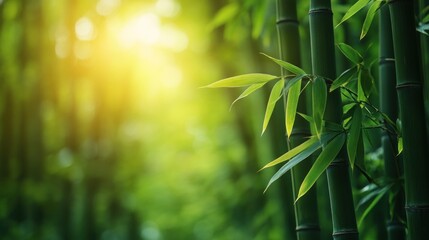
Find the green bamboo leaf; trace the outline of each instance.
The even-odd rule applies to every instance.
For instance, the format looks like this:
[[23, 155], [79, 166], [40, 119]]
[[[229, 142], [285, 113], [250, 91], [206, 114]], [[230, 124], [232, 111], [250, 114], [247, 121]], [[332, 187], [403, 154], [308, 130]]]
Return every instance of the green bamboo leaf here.
[[360, 227], [364, 219], [369, 213], [376, 205], [384, 196], [388, 191], [391, 187], [392, 186], [390, 183], [390, 185], [383, 187], [381, 190], [377, 191], [376, 197], [374, 199], [369, 206], [368, 206], [360, 217], [358, 221], [358, 227]]
[[286, 117], [285, 115], [286, 130], [287, 136], [290, 136], [295, 120], [298, 103], [301, 90], [301, 81], [299, 81], [294, 85], [292, 86], [288, 92], [287, 97], [286, 105], [285, 107], [285, 111]]
[[326, 84], [324, 79], [320, 77], [316, 77], [316, 78], [313, 83], [312, 90], [312, 110], [315, 127], [316, 132], [317, 136], [320, 136], [322, 130], [323, 116], [325, 111], [327, 98], [327, 89]]
[[367, 99], [362, 86], [364, 84], [363, 82], [365, 78], [364, 74], [365, 70], [361, 69], [360, 69], [358, 73], [358, 86], [357, 84], [358, 91], [358, 95], [357, 100], [360, 101], [366, 101]]
[[343, 54], [351, 61], [356, 64], [359, 64], [363, 62], [363, 58], [360, 53], [350, 46], [344, 43], [339, 43], [337, 45]]
[[279, 169], [271, 178], [264, 192], [268, 189], [270, 185], [278, 179], [293, 167], [309, 157], [312, 154], [316, 151], [321, 148], [321, 146], [327, 142], [335, 136], [335, 135], [327, 133], [322, 135], [320, 141], [319, 140], [318, 142], [316, 137], [316, 142], [309, 146], [304, 150], [296, 155], [288, 162]]
[[366, 171], [366, 169], [364, 161], [365, 152], [364, 150], [364, 146], [362, 132], [359, 137], [357, 145], [356, 156], [355, 164], [359, 169], [360, 167], [362, 171]]
[[230, 110], [234, 104], [239, 100], [244, 98], [248, 96], [252, 93], [264, 86], [267, 83], [265, 82], [263, 83], [261, 83], [250, 85], [238, 98], [234, 100], [230, 107]]
[[337, 27], [344, 22], [354, 15], [363, 8], [371, 1], [369, 0], [360, 0], [355, 3], [355, 4], [351, 6], [341, 20], [336, 26]]
[[402, 153], [403, 149], [403, 139], [404, 138], [400, 137], [398, 139], [398, 155], [400, 155]]
[[209, 23], [208, 28], [210, 31], [220, 26], [225, 24], [235, 17], [239, 12], [240, 8], [240, 7], [237, 3], [233, 2], [233, 3], [227, 5], [221, 8], [217, 13], [213, 20]]
[[260, 171], [278, 164], [286, 161], [292, 158], [306, 149], [316, 144], [316, 146], [319, 142], [317, 138], [318, 137], [313, 136], [301, 144], [294, 148], [290, 150], [281, 156], [267, 164], [262, 168], [258, 171]]
[[358, 106], [356, 106], [355, 109], [354, 114], [351, 120], [351, 124], [347, 140], [347, 149], [350, 165], [352, 169], [354, 168], [354, 164], [357, 151], [358, 143], [361, 134], [362, 120], [362, 109]]
[[357, 72], [357, 66], [354, 66], [344, 71], [339, 77], [335, 79], [330, 88], [330, 93], [339, 87], [344, 85], [349, 82], [349, 81]]
[[383, 1], [374, 1], [371, 5], [370, 9], [368, 11], [364, 21], [360, 37], [360, 40], [362, 40], [366, 35], [371, 25], [375, 15], [376, 11], [380, 8], [383, 3]]
[[315, 161], [313, 165], [301, 184], [299, 191], [298, 196], [295, 202], [299, 200], [303, 196], [307, 193], [317, 180], [339, 153], [345, 141], [345, 134], [339, 134], [330, 142], [329, 142]]
[[310, 125], [313, 125], [314, 124], [314, 120], [313, 117], [310, 116], [305, 114], [301, 113], [298, 112], [298, 114], [308, 122], [309, 122]]
[[297, 75], [306, 75], [306, 73], [303, 69], [299, 68], [299, 67], [287, 62], [275, 58], [263, 53], [260, 53], [263, 55], [267, 57], [279, 65], [283, 68], [287, 70], [292, 73], [296, 74]]
[[281, 79], [274, 85], [271, 91], [270, 96], [268, 101], [264, 118], [262, 133], [262, 135], [265, 131], [267, 127], [273, 111], [275, 106], [277, 102], [281, 97], [282, 95], [282, 91], [284, 84], [284, 79]]
[[290, 88], [292, 88], [299, 80], [304, 79], [302, 78], [309, 76], [306, 74], [301, 74], [303, 75], [299, 75], [294, 77], [290, 79], [286, 79], [286, 83], [284, 89], [284, 93], [287, 94]]
[[429, 33], [427, 32], [429, 29], [429, 23], [424, 23], [426, 24], [419, 23], [418, 27], [415, 29], [419, 32], [425, 35], [429, 36]]
[[272, 75], [268, 74], [256, 73], [252, 73], [248, 74], [245, 74], [231, 77], [223, 79], [213, 83], [203, 87], [206, 88], [211, 88], [230, 87], [239, 87], [248, 86], [253, 84], [264, 83], [277, 79], [279, 79], [279, 77]]

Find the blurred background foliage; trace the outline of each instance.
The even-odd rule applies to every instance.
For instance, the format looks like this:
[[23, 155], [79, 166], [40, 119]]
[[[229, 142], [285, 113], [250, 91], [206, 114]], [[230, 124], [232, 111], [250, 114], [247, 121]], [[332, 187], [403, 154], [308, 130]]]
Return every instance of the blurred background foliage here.
[[237, 24], [234, 28], [240, 32], [229, 31], [231, 41], [225, 41], [221, 30], [212, 23], [216, 12], [227, 3], [221, 1], [127, 0], [0, 0], [0, 239], [257, 239], [278, 238], [283, 235], [280, 205], [275, 190], [262, 194], [268, 175], [256, 173], [260, 165], [257, 161], [268, 161], [274, 157], [270, 143], [270, 134], [258, 138], [263, 114], [263, 94], [251, 98], [250, 102], [237, 104], [237, 108], [229, 112], [229, 104], [234, 92], [214, 91], [198, 88], [220, 78], [259, 67], [258, 44], [247, 26], [252, 24], [249, 15], [239, 14], [245, 25]]
[[[290, 175], [285, 177], [283, 184], [276, 183], [263, 195], [263, 191], [273, 171], [256, 172], [261, 166], [286, 151], [281, 106], [277, 108], [268, 132], [260, 136], [264, 110], [268, 92], [261, 91], [238, 103], [229, 111], [230, 103], [240, 94], [235, 89], [213, 90], [199, 88], [224, 77], [250, 72], [263, 72], [278, 74], [279, 69], [258, 53], [264, 52], [277, 57], [277, 39], [275, 29], [275, 1], [239, 0], [229, 1], [145, 0], [0, 0], [0, 239], [274, 239], [295, 239]], [[322, 236], [330, 238], [330, 221], [327, 191], [325, 187], [320, 193]], [[308, 2], [300, 0], [299, 11], [303, 41], [308, 41], [307, 21]], [[308, 45], [302, 43], [305, 69], [310, 70]], [[346, 8], [336, 2], [334, 16], [337, 20]], [[374, 173], [382, 168], [379, 156], [373, 155]], [[354, 175], [356, 187], [366, 181], [362, 176]], [[359, 29], [360, 25], [351, 22], [349, 27]], [[323, 186], [326, 180], [322, 177], [319, 184]], [[368, 51], [377, 54], [375, 46]]]

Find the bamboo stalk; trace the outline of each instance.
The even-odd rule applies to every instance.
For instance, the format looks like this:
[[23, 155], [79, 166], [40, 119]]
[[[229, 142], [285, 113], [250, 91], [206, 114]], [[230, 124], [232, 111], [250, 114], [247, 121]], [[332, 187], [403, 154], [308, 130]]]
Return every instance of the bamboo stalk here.
[[[343, 150], [330, 165], [327, 170], [328, 185], [330, 196], [333, 226], [333, 239], [358, 239], [358, 234], [355, 215], [349, 174], [348, 169], [348, 162], [346, 156], [346, 152]], [[325, 77], [334, 80], [336, 75], [335, 62], [334, 38], [331, 5], [330, 0], [311, 0], [309, 15], [313, 73], [313, 74]], [[327, 104], [324, 117], [325, 120], [337, 123], [341, 123], [342, 113], [342, 106], [339, 89], [328, 94]]]
[[[296, 4], [296, 0], [277, 0], [277, 27], [279, 42], [280, 55], [281, 59], [296, 65], [301, 65], [299, 29], [299, 24], [297, 19]], [[297, 239], [307, 240], [313, 240], [320, 239], [320, 230], [318, 217], [317, 196], [316, 187], [313, 187], [308, 193], [297, 202], [294, 207], [295, 213]], [[288, 140], [290, 148], [294, 148], [303, 142], [311, 135], [310, 128], [307, 122], [301, 118], [296, 118], [294, 126]], [[312, 165], [311, 159], [308, 159], [299, 165], [293, 168], [291, 172], [294, 198], [296, 199], [298, 195], [298, 191], [302, 182]], [[304, 92], [300, 97], [298, 107], [298, 112], [307, 113], [306, 106], [306, 97]], [[284, 100], [288, 98], [285, 95]]]
[[402, 124], [404, 169], [406, 206], [408, 232], [410, 240], [426, 238], [429, 234], [429, 158], [427, 150], [427, 136], [424, 130], [426, 126], [423, 102], [422, 79], [419, 50], [415, 26], [413, 1], [398, 0], [389, 2], [389, 7], [391, 16], [394, 53], [396, 61], [397, 89], [400, 113]]
[[[395, 86], [396, 82], [395, 67], [392, 38], [391, 26], [389, 10], [387, 6], [385, 6], [380, 9], [379, 17], [380, 23], [379, 28], [380, 50], [379, 48], [380, 62], [379, 68], [380, 84], [380, 110], [384, 113], [391, 119], [397, 119], [398, 115], [397, 108], [397, 99]], [[388, 180], [398, 182], [402, 174], [403, 168], [402, 163], [397, 155], [397, 150], [395, 150], [397, 145], [396, 136], [389, 135], [388, 131], [384, 130], [382, 133], [382, 146], [384, 154], [384, 160], [386, 176]], [[394, 210], [388, 218], [386, 227], [387, 227], [388, 240], [403, 240], [406, 238], [405, 225], [403, 221], [405, 218], [405, 212], [403, 208], [404, 204], [404, 193], [402, 188], [396, 196], [390, 191], [390, 197], [394, 199], [391, 206]]]

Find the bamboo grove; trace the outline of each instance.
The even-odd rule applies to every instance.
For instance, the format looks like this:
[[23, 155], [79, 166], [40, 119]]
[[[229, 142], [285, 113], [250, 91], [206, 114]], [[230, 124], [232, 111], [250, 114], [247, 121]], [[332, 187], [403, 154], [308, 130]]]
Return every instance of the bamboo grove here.
[[[295, 211], [296, 228], [287, 231], [296, 230], [296, 239], [322, 239], [324, 231], [330, 231], [334, 239], [425, 239], [429, 234], [429, 197], [428, 118], [428, 73], [429, 6], [426, 1], [397, 1], [367, 0], [349, 1], [311, 0], [307, 1], [277, 0], [276, 5], [279, 52], [268, 50], [270, 55], [263, 53], [268, 61], [281, 67], [281, 72], [251, 73], [229, 77], [208, 85], [209, 88], [228, 87], [247, 87], [237, 99], [241, 99], [266, 86], [271, 88], [263, 120], [262, 133], [267, 129], [270, 119], [279, 117], [272, 114], [278, 101], [283, 98], [284, 125], [278, 131], [285, 132], [283, 142], [290, 149], [260, 169], [277, 168], [264, 191], [269, 191], [274, 182], [286, 177], [292, 177], [292, 186], [283, 186], [283, 191], [293, 190], [294, 203], [287, 202], [283, 204], [293, 204]], [[331, 210], [330, 219], [332, 229], [321, 229], [319, 223], [329, 220], [319, 216], [325, 206]], [[327, 198], [322, 188], [329, 189], [329, 206], [320, 204], [320, 198]], [[266, 28], [272, 28], [270, 18], [262, 18]], [[372, 225], [371, 221], [382, 222], [382, 226]], [[244, 6], [253, 1], [243, 1]], [[376, 161], [379, 168], [373, 168]]]

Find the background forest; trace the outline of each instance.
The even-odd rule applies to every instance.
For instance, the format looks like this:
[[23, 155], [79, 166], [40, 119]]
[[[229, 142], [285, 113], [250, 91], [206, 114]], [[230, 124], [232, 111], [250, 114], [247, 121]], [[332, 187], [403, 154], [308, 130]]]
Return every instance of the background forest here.
[[[231, 105], [240, 94], [241, 88], [209, 89], [201, 87], [227, 77], [253, 72], [280, 75], [280, 67], [259, 52], [279, 58], [279, 44], [276, 26], [276, 1], [242, 0], [220, 1], [198, 0], [0, 0], [0, 239], [105, 239], [296, 239], [292, 181], [289, 171], [263, 193], [276, 169], [272, 168], [257, 172], [265, 165], [287, 151], [282, 100], [274, 108], [270, 123], [262, 136], [265, 109], [274, 83]], [[385, 169], [381, 129], [368, 127], [362, 130], [362, 143], [365, 147], [361, 157], [366, 168], [349, 170], [360, 239], [387, 239], [386, 218], [394, 210], [386, 203], [397, 198], [399, 189], [388, 197], [383, 178]], [[362, 54], [366, 62], [374, 91], [368, 98], [375, 107], [379, 106], [378, 84], [379, 26], [377, 13], [365, 39], [360, 40], [363, 19], [371, 6], [367, 6], [335, 29], [335, 43], [348, 43]], [[332, 239], [331, 211], [326, 176], [322, 174], [316, 184], [321, 239]], [[302, 69], [311, 73], [309, 22], [309, 1], [297, 1]], [[332, 3], [334, 26], [338, 24], [354, 1], [337, 0]], [[353, 64], [336, 48], [337, 77]], [[420, 22], [420, 38], [427, 29], [427, 6], [417, 18]], [[427, 61], [427, 47], [423, 59]]]

